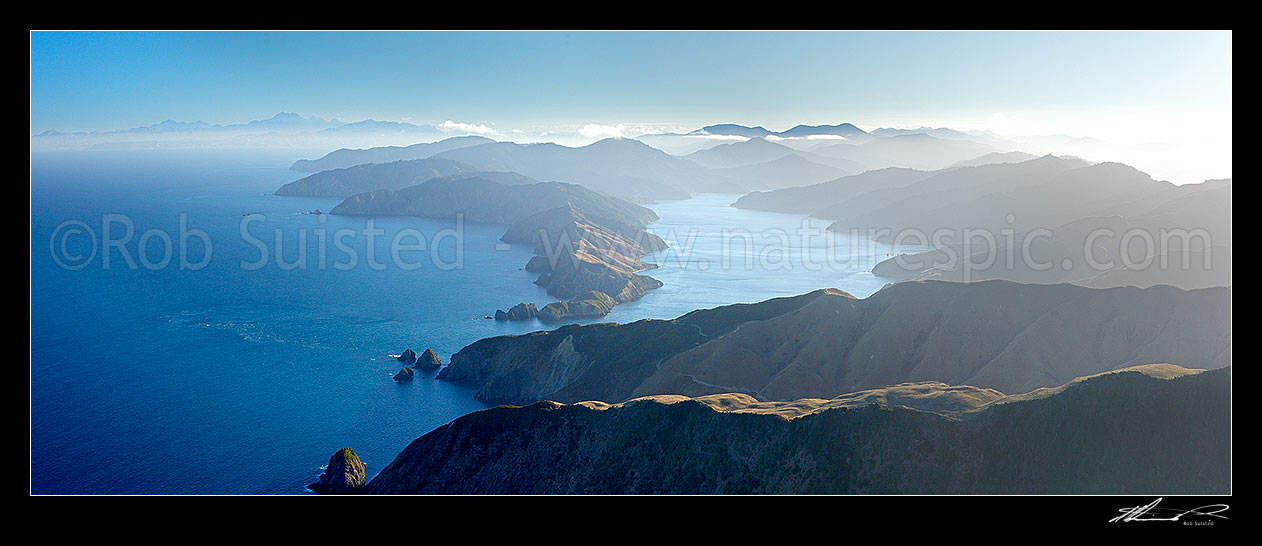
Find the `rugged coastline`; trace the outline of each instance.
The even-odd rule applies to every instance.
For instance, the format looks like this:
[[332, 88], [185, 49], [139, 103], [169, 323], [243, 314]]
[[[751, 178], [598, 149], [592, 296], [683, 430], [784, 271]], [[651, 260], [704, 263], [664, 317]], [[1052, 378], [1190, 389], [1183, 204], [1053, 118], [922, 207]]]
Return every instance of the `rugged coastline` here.
[[532, 245], [536, 256], [523, 266], [529, 272], [538, 273], [535, 283], [545, 288], [548, 294], [564, 300], [544, 307], [536, 316], [552, 321], [603, 316], [615, 305], [643, 297], [647, 291], [661, 286], [661, 281], [639, 273], [657, 266], [640, 260], [647, 255], [666, 248], [665, 241], [644, 229], [658, 216], [649, 209], [615, 198], [602, 195], [578, 185], [554, 182], [514, 185], [474, 177], [458, 179], [434, 179], [396, 191], [385, 189], [351, 196], [335, 207], [329, 214], [348, 215], [404, 215], [438, 218], [453, 218], [459, 215], [467, 220], [510, 224], [502, 239], [506, 243]]

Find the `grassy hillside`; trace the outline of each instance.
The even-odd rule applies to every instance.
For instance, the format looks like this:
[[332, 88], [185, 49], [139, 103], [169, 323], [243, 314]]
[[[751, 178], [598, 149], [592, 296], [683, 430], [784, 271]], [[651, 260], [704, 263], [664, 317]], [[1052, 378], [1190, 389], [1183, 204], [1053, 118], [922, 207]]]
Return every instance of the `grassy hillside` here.
[[927, 411], [879, 405], [821, 407], [787, 416], [784, 409], [757, 408], [740, 396], [695, 399], [640, 400], [612, 406], [598, 403], [567, 405], [546, 401], [523, 407], [506, 406], [469, 414], [414, 441], [365, 488], [367, 493], [652, 494], [1230, 494], [1230, 368], [1200, 373], [1159, 373], [1141, 369], [1087, 378], [1050, 393], [987, 405], [965, 420]]

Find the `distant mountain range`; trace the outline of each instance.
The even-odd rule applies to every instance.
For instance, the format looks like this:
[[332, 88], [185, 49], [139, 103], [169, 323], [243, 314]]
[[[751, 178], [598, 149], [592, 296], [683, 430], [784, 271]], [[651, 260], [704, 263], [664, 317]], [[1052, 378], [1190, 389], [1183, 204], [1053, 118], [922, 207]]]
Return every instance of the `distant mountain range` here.
[[870, 134], [889, 137], [892, 136], [900, 136], [914, 134], [924, 134], [938, 138], [955, 139], [968, 139], [987, 136], [993, 136], [993, 134], [983, 133], [968, 133], [948, 128], [919, 127], [915, 129], [880, 128], [872, 130]]
[[81, 135], [104, 135], [126, 133], [226, 132], [254, 131], [277, 132], [331, 131], [353, 132], [358, 131], [394, 131], [424, 133], [441, 133], [436, 127], [429, 125], [419, 125], [403, 122], [367, 120], [351, 123], [312, 116], [305, 117], [292, 112], [280, 112], [270, 118], [235, 124], [212, 124], [202, 121], [185, 122], [169, 120], [150, 125], [121, 130], [65, 133], [53, 130], [45, 131], [34, 136]]
[[815, 183], [833, 179], [846, 175], [847, 171], [837, 167], [808, 159], [804, 153], [791, 153], [777, 159], [750, 165], [713, 169], [714, 173], [738, 182], [728, 186], [732, 189], [743, 188], [776, 188]]
[[298, 160], [289, 169], [306, 172], [317, 172], [334, 169], [346, 168], [369, 163], [386, 163], [410, 160], [425, 159], [442, 152], [459, 148], [496, 142], [488, 138], [470, 135], [471, 136], [454, 137], [431, 143], [419, 143], [404, 147], [394, 146], [365, 149], [339, 149], [315, 160]]
[[689, 134], [730, 135], [751, 138], [762, 138], [776, 133], [774, 133], [761, 126], [748, 127], [736, 124], [715, 124], [696, 130]]
[[776, 132], [770, 131], [760, 126], [751, 127], [734, 124], [718, 124], [703, 127], [690, 134], [723, 135], [741, 136], [752, 138], [778, 137], [783, 138], [804, 138], [814, 136], [828, 136], [841, 137], [847, 139], [866, 140], [872, 138], [868, 133], [849, 123], [843, 123], [835, 125], [799, 125], [787, 130]]
[[973, 159], [996, 151], [993, 146], [969, 140], [943, 139], [924, 134], [912, 134], [874, 138], [859, 144], [844, 142], [811, 148], [811, 152], [817, 155], [861, 164], [870, 169], [890, 167], [902, 167], [926, 170], [940, 169], [961, 161]]
[[744, 167], [773, 162], [792, 155], [808, 162], [833, 168], [838, 173], [838, 177], [867, 170], [867, 166], [859, 162], [797, 149], [758, 136], [745, 141], [726, 143], [683, 156], [684, 158], [709, 168], [719, 169]]
[[[1161, 195], [1171, 195], [1176, 185], [1155, 180], [1130, 166], [1113, 163], [1091, 164], [1078, 158], [1046, 156], [1016, 163], [1006, 162], [1010, 156], [988, 156], [994, 162], [973, 166], [958, 166], [932, 171], [890, 169], [876, 170], [815, 185], [748, 194], [735, 202], [736, 207], [808, 214], [837, 222], [832, 228], [837, 230], [886, 228], [891, 230], [918, 229], [928, 234], [938, 229], [991, 228], [994, 233], [1006, 228], [1022, 231], [1040, 227], [1049, 228], [1089, 216], [1118, 213], [1125, 204], [1148, 196], [1162, 203]], [[980, 160], [965, 163], [984, 163]]]
[[790, 153], [796, 153], [813, 162], [830, 166], [852, 174], [889, 167], [904, 167], [928, 170], [940, 169], [965, 161], [980, 161], [985, 162], [1014, 161], [1014, 157], [994, 156], [991, 160], [978, 157], [1013, 150], [1013, 145], [996, 139], [975, 138], [956, 131], [935, 130], [934, 134], [910, 131], [890, 131], [885, 134], [868, 134], [850, 124], [826, 126], [799, 126], [777, 133], [762, 128], [733, 125], [715, 125], [684, 134], [645, 135], [637, 138], [661, 149], [675, 153], [708, 167], [723, 168], [774, 160]]
[[621, 138], [608, 138], [585, 146], [573, 148], [550, 143], [532, 144], [518, 144], [510, 142], [499, 142], [445, 151], [433, 157], [454, 160], [481, 170], [517, 172], [539, 180], [558, 181], [580, 184], [597, 191], [641, 203], [665, 199], [685, 199], [694, 191], [721, 191], [729, 181], [692, 162], [665, 153], [636, 140]]
[[1011, 152], [995, 152], [983, 155], [972, 159], [960, 161], [949, 165], [948, 168], [961, 167], [969, 167], [1000, 163], [1019, 163], [1038, 158], [1038, 156], [1020, 151], [1013, 151]]
[[[431, 179], [476, 176], [483, 178], [495, 178], [495, 176], [452, 160], [432, 158], [383, 163], [370, 163], [322, 171], [284, 185], [276, 191], [276, 195], [289, 196], [324, 197], [346, 198], [358, 194], [380, 190], [398, 190], [420, 184]], [[533, 182], [533, 179], [513, 173], [525, 182]]]
[[[580, 148], [550, 143], [522, 144], [495, 141], [479, 136], [456, 137], [429, 143], [364, 149], [341, 149], [314, 160], [299, 160], [290, 168], [308, 172], [352, 168], [368, 163], [380, 164], [425, 159], [453, 161], [473, 172], [514, 172], [536, 180], [549, 180], [581, 184], [601, 192], [641, 203], [686, 198], [696, 192], [733, 193], [816, 184], [876, 168], [899, 165], [939, 168], [961, 161], [987, 162], [979, 157], [993, 149], [971, 142], [938, 139], [921, 134], [892, 137], [877, 137], [860, 144], [833, 144], [806, 151], [760, 137], [721, 144], [683, 156], [673, 156], [636, 139], [608, 138]], [[336, 193], [337, 198], [381, 188], [398, 188], [402, 185], [379, 185], [370, 178], [354, 184], [356, 191]], [[823, 129], [839, 133], [849, 132], [848, 123]], [[376, 177], [376, 170], [364, 168], [341, 174], [346, 176], [357, 172]], [[422, 171], [415, 183], [444, 174], [427, 175]], [[800, 126], [789, 131], [814, 131], [820, 128]], [[1012, 161], [1012, 157], [1002, 156], [993, 161]]]
[[[359, 150], [340, 150], [313, 161], [301, 161], [294, 166], [304, 169], [338, 165], [366, 159], [380, 162], [322, 171], [282, 187], [277, 195], [318, 195], [344, 198], [355, 194], [382, 189], [401, 189], [430, 179], [472, 174], [506, 183], [536, 181], [558, 181], [580, 185], [602, 193], [642, 203], [665, 199], [683, 199], [698, 191], [741, 191], [746, 187], [738, 180], [658, 150], [636, 140], [610, 138], [582, 147], [572, 148], [555, 144], [521, 144], [492, 141], [471, 135], [427, 144]], [[425, 159], [405, 159], [419, 156]]]
[[[633, 138], [674, 156], [684, 156], [720, 145], [758, 138], [816, 155], [803, 158], [852, 174], [891, 166], [931, 170], [964, 163], [989, 153], [1023, 152], [1038, 155], [1049, 154], [1126, 162], [1163, 178], [1181, 183], [1231, 175], [1229, 167], [1221, 170], [1198, 162], [1181, 161], [1177, 144], [1118, 144], [1072, 135], [1002, 136], [989, 131], [963, 131], [944, 127], [880, 128], [867, 131], [851, 123], [811, 125], [801, 124], [777, 132], [760, 125], [725, 123], [705, 126], [691, 131], [641, 134]], [[450, 136], [474, 135], [518, 142], [549, 142], [577, 148], [592, 141], [580, 131], [567, 127], [494, 130], [486, 124], [443, 123], [438, 125], [368, 119], [354, 122], [281, 112], [271, 118], [231, 124], [170, 120], [123, 130], [66, 132], [50, 129], [30, 136], [33, 151], [98, 149], [255, 148], [319, 150], [401, 147], [434, 142]], [[724, 186], [725, 191], [749, 191], [773, 186], [734, 188]], [[297, 168], [310, 172], [322, 166], [299, 163]], [[326, 168], [354, 166], [345, 162], [336, 162]], [[1199, 177], [1188, 174], [1208, 171], [1209, 176]], [[423, 158], [406, 155], [393, 160]], [[371, 157], [370, 162], [382, 162], [383, 158]]]
[[[927, 245], [929, 235], [943, 229], [956, 231], [946, 245], [913, 257], [918, 266], [907, 268], [902, 257], [879, 264], [875, 274], [892, 279], [976, 280], [994, 278], [1043, 283], [1069, 282], [1093, 286], [1172, 284], [1186, 288], [1230, 285], [1230, 189], [1194, 197], [1206, 202], [1196, 207], [1179, 205], [1198, 185], [1175, 186], [1121, 163], [1094, 163], [1071, 156], [1038, 156], [1018, 151], [1001, 152], [942, 130], [933, 130], [950, 138], [893, 130], [859, 144], [828, 142], [803, 150], [760, 135], [724, 143], [680, 157], [671, 155], [634, 139], [610, 138], [582, 147], [501, 142], [474, 135], [408, 146], [336, 150], [319, 159], [298, 161], [292, 169], [323, 170], [281, 188], [277, 194], [340, 197], [381, 190], [398, 190], [436, 178], [478, 177], [509, 185], [547, 180], [579, 184], [601, 193], [641, 203], [684, 198], [699, 192], [736, 193], [756, 189], [732, 203], [734, 207], [803, 214], [834, 221], [832, 231], [866, 230], [878, 240], [891, 241], [894, 234], [911, 230], [924, 235], [910, 242]], [[1162, 254], [1162, 264], [1174, 260], [1179, 266], [1139, 273], [1133, 270], [1088, 271], [1083, 248], [1083, 238], [1095, 228], [1132, 228], [1142, 226], [1156, 237], [1163, 228], [1212, 228], [1214, 249], [1192, 248], [1197, 255]], [[1005, 251], [995, 263], [962, 245], [963, 229], [1025, 235], [1039, 229], [1061, 229], [1054, 239], [1034, 238], [1034, 255], [1070, 265], [1035, 272], [1027, 267], [998, 267], [1013, 259]], [[756, 127], [725, 125], [705, 128], [735, 134], [762, 133]], [[961, 266], [962, 260], [944, 264], [952, 256], [993, 265], [983, 272]], [[1116, 241], [1101, 256], [1121, 257]], [[843, 123], [823, 130], [845, 133], [849, 126]], [[1197, 261], [1211, 264], [1190, 268]]]
[[933, 176], [937, 172], [892, 167], [872, 170], [812, 185], [786, 188], [769, 191], [755, 191], [740, 197], [731, 206], [738, 208], [795, 214], [807, 214], [825, 219], [833, 219], [827, 216], [833, 205], [870, 192], [907, 186]]
[[791, 154], [803, 155], [803, 152], [781, 144], [768, 141], [762, 136], [756, 136], [748, 140], [722, 144], [683, 156], [686, 159], [708, 168], [730, 168], [756, 164], [776, 160]]
[[[794, 149], [806, 160], [851, 174], [888, 167], [899, 167], [932, 170], [953, 166], [970, 166], [979, 156], [1020, 151], [1035, 155], [1049, 154], [1124, 161], [1180, 182], [1189, 182], [1188, 171], [1207, 170], [1198, 164], [1190, 166], [1174, 159], [1174, 150], [1164, 151], [1153, 146], [1119, 145], [1088, 138], [1065, 135], [1006, 137], [987, 131], [963, 131], [941, 127], [922, 127], [914, 129], [877, 128], [868, 132], [851, 123], [814, 125], [800, 124], [777, 132], [763, 127], [728, 123], [708, 125], [688, 132], [642, 134], [634, 138], [673, 156], [685, 156], [721, 145], [759, 139]], [[268, 119], [225, 125], [170, 120], [124, 130], [67, 133], [51, 129], [31, 136], [32, 150], [192, 148], [266, 148], [367, 150], [382, 147], [408, 147], [421, 143], [433, 143], [447, 137], [464, 135], [493, 136], [518, 142], [549, 142], [577, 148], [590, 140], [573, 130], [492, 130], [489, 126], [445, 122], [437, 126], [403, 121], [364, 120], [351, 122], [282, 112]], [[783, 181], [793, 173], [779, 173], [769, 178], [760, 173], [752, 176], [736, 176], [726, 184], [701, 183], [715, 189], [700, 190], [740, 192], [821, 182], [827, 179], [809, 176], [789, 183]], [[294, 168], [308, 172], [353, 166], [350, 160], [329, 160], [327, 165], [313, 160], [296, 162]], [[364, 162], [425, 158], [416, 153], [388, 154], [362, 153]], [[1014, 162], [1016, 157], [979, 160]], [[782, 154], [762, 159], [763, 163], [782, 158]], [[811, 167], [818, 177], [824, 171]], [[720, 165], [714, 168], [728, 168], [738, 165]], [[1229, 170], [1213, 176], [1229, 175]]]

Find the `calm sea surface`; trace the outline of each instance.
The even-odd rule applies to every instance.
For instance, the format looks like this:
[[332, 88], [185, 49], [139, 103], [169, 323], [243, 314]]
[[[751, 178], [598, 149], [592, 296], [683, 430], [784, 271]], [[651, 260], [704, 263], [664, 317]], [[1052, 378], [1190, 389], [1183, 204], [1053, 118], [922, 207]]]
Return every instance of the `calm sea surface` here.
[[[530, 248], [497, 244], [507, 226], [402, 217], [368, 219], [309, 214], [334, 207], [336, 200], [271, 196], [277, 187], [305, 175], [286, 169], [294, 159], [320, 154], [162, 151], [31, 154], [31, 488], [33, 493], [139, 494], [302, 494], [335, 449], [351, 445], [375, 474], [412, 440], [464, 414], [483, 408], [468, 388], [434, 380], [432, 372], [400, 385], [390, 379], [401, 366], [390, 355], [432, 347], [445, 362], [460, 348], [483, 337], [549, 328], [538, 322], [496, 322], [482, 317], [519, 302], [553, 302], [522, 268], [532, 254]], [[855, 236], [825, 238], [823, 224], [792, 215], [744, 211], [728, 207], [736, 195], [701, 195], [692, 199], [650, 205], [663, 218], [650, 227], [673, 247], [649, 258], [662, 266], [649, 273], [666, 284], [639, 301], [620, 305], [604, 321], [673, 318], [692, 310], [835, 287], [865, 298], [886, 283], [866, 271], [892, 251]]]

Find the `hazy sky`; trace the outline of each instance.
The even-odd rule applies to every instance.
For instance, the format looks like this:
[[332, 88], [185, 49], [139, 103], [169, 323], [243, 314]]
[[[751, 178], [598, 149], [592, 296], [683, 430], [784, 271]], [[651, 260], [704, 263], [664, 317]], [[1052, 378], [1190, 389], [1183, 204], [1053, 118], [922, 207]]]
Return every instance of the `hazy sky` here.
[[1006, 130], [1011, 133], [1067, 132], [1105, 137], [1152, 135], [1153, 129], [1231, 130], [1231, 33], [1155, 32], [943, 32], [742, 32], [386, 33], [368, 32], [54, 33], [31, 33], [31, 132], [124, 129], [168, 119], [228, 124], [269, 117], [282, 110], [355, 121], [366, 118], [433, 123], [449, 120], [486, 124], [500, 129], [615, 124], [690, 128], [716, 122], [758, 123], [777, 130], [801, 123], [856, 123], [862, 127], [938, 125]]

